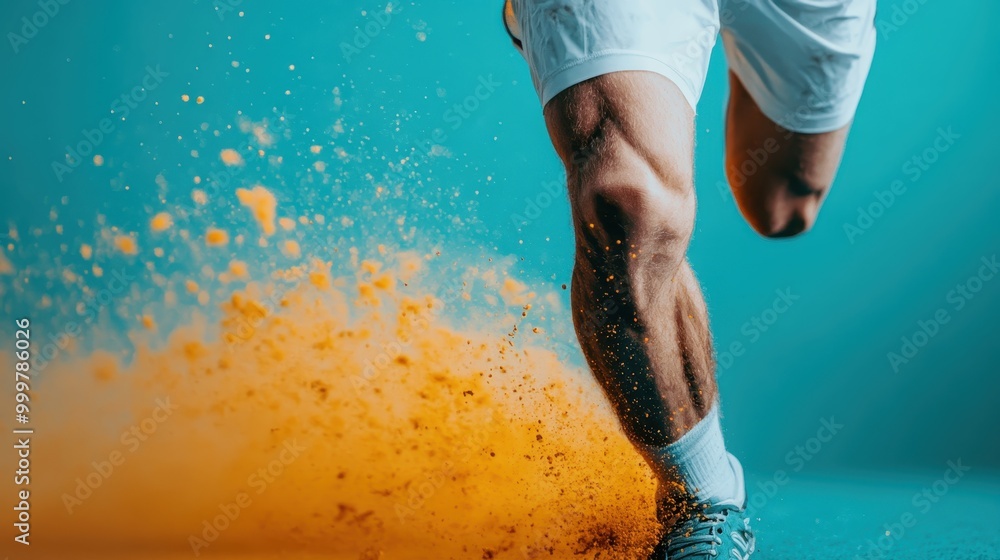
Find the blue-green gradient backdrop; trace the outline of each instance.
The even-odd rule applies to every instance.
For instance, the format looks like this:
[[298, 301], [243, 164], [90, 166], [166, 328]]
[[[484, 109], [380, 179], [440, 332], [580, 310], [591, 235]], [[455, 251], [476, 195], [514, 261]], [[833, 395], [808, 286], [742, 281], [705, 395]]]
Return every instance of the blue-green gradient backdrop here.
[[[844, 429], [809, 463], [809, 470], [897, 468], [943, 470], [947, 460], [959, 458], [982, 472], [1000, 468], [1000, 381], [997, 355], [1000, 327], [1000, 276], [984, 284], [960, 310], [948, 293], [977, 274], [983, 259], [1000, 253], [1000, 191], [996, 170], [1000, 116], [995, 93], [1000, 83], [999, 3], [980, 0], [879, 1], [880, 34], [876, 57], [836, 184], [813, 231], [792, 241], [766, 241], [749, 230], [722, 184], [723, 112], [727, 96], [725, 61], [718, 44], [698, 111], [696, 169], [699, 208], [690, 259], [703, 285], [720, 351], [738, 341], [746, 351], [720, 373], [728, 443], [749, 469], [766, 472], [785, 465], [785, 454], [815, 434], [823, 418], [833, 417]], [[499, 25], [499, 1], [424, 0], [394, 3], [392, 18], [356, 52], [343, 51], [385, 6], [385, 2], [244, 2], [220, 18], [219, 3], [206, 0], [159, 2], [70, 1], [15, 53], [7, 37], [40, 8], [33, 0], [8, 0], [0, 9], [2, 87], [0, 91], [0, 224], [15, 223], [20, 231], [51, 227], [47, 212], [64, 194], [72, 197], [64, 216], [90, 223], [99, 211], [117, 224], [145, 223], [154, 174], [187, 156], [191, 147], [178, 139], [200, 122], [233, 124], [240, 111], [254, 119], [290, 114], [297, 129], [326, 130], [343, 110], [374, 152], [405, 156], [436, 132], [450, 156], [433, 158], [428, 182], [411, 185], [416, 202], [436, 184], [454, 186], [471, 205], [414, 204], [408, 211], [418, 225], [449, 243], [517, 257], [524, 274], [557, 284], [568, 282], [572, 261], [571, 229], [565, 196], [537, 198], [562, 171], [549, 143], [527, 69]], [[139, 83], [149, 64], [170, 75], [97, 150], [118, 163], [114, 171], [85, 164], [57, 182], [51, 164], [108, 114], [109, 102]], [[941, 308], [951, 319], [896, 372], [887, 357]], [[758, 337], [745, 325], [773, 305], [776, 290], [788, 290], [799, 299]], [[500, 84], [466, 118], [449, 111], [475, 92], [482, 79]], [[906, 190], [869, 222], [858, 216], [898, 179]], [[911, 161], [933, 146], [941, 128], [958, 136], [925, 170]], [[173, 108], [182, 93], [206, 96], [200, 117], [182, 116]], [[20, 266], [31, 265], [35, 248], [23, 242], [8, 258]], [[31, 310], [34, 299], [18, 299], [8, 290], [3, 313]], [[514, 226], [531, 202], [538, 204], [539, 218]], [[302, 184], [268, 185], [294, 200]], [[346, 108], [334, 107], [330, 91], [342, 88]], [[134, 183], [129, 190], [109, 186], [114, 178]], [[454, 215], [461, 215], [469, 226], [449, 229]], [[844, 227], [859, 222], [867, 228], [850, 236]], [[372, 157], [372, 172], [384, 171], [384, 160]]]

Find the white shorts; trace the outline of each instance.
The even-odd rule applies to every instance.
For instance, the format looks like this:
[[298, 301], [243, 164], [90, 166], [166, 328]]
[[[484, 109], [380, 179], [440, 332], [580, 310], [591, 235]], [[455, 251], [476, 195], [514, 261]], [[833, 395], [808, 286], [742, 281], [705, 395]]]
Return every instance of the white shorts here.
[[839, 129], [853, 119], [875, 50], [875, 0], [506, 0], [504, 23], [529, 65], [532, 78], [543, 106], [560, 91], [588, 79], [614, 71], [651, 71], [665, 76], [678, 86], [692, 108], [696, 107], [703, 88], [711, 52], [720, 31], [729, 65], [765, 115], [790, 131], [816, 133]]

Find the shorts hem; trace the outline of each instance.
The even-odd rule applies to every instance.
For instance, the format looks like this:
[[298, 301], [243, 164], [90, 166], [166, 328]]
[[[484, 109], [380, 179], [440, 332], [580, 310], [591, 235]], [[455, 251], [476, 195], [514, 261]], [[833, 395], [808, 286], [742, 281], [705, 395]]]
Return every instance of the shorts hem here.
[[821, 114], [797, 115], [795, 109], [790, 110], [776, 101], [768, 102], [760, 102], [761, 97], [752, 92], [748, 91], [755, 101], [763, 114], [769, 119], [783, 128], [792, 132], [806, 134], [817, 134], [830, 132], [838, 130], [851, 123], [856, 113], [856, 109]]
[[554, 72], [541, 80], [540, 96], [543, 108], [554, 97], [565, 89], [592, 78], [606, 74], [623, 71], [649, 71], [665, 77], [677, 86], [695, 113], [699, 95], [681, 73], [662, 61], [646, 54], [632, 52], [606, 51], [574, 62]]
[[772, 93], [763, 88], [753, 76], [744, 76], [742, 66], [739, 61], [727, 56], [730, 70], [734, 72], [763, 114], [773, 122], [792, 132], [807, 134], [819, 134], [838, 130], [851, 123], [855, 117], [860, 98], [860, 92], [854, 92], [858, 96], [839, 107], [819, 113], [799, 113], [805, 106], [790, 107], [776, 98]]

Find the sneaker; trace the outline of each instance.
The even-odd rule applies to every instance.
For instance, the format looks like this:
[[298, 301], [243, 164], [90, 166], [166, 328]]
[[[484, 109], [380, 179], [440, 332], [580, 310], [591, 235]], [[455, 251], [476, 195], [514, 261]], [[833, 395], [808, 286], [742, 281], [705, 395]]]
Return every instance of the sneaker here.
[[755, 549], [755, 538], [751, 529], [745, 506], [740, 507], [732, 503], [711, 504], [695, 504], [693, 514], [662, 537], [649, 560], [706, 560], [718, 557], [725, 560], [748, 560]]

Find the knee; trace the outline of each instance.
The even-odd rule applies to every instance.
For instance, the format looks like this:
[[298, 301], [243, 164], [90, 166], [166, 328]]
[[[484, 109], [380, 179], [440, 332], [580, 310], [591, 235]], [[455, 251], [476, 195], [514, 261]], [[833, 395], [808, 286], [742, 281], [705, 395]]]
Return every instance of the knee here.
[[810, 230], [816, 222], [821, 202], [829, 188], [829, 182], [805, 174], [792, 172], [776, 176], [746, 178], [744, 187], [733, 189], [741, 212], [751, 227], [762, 236], [769, 238], [785, 238], [802, 234]]
[[691, 178], [676, 174], [659, 174], [647, 170], [622, 181], [620, 174], [612, 172], [596, 178], [581, 187], [574, 203], [578, 233], [578, 247], [589, 260], [612, 261], [622, 267], [624, 273], [654, 266], [666, 272], [682, 262], [693, 229], [695, 210], [695, 202]]

